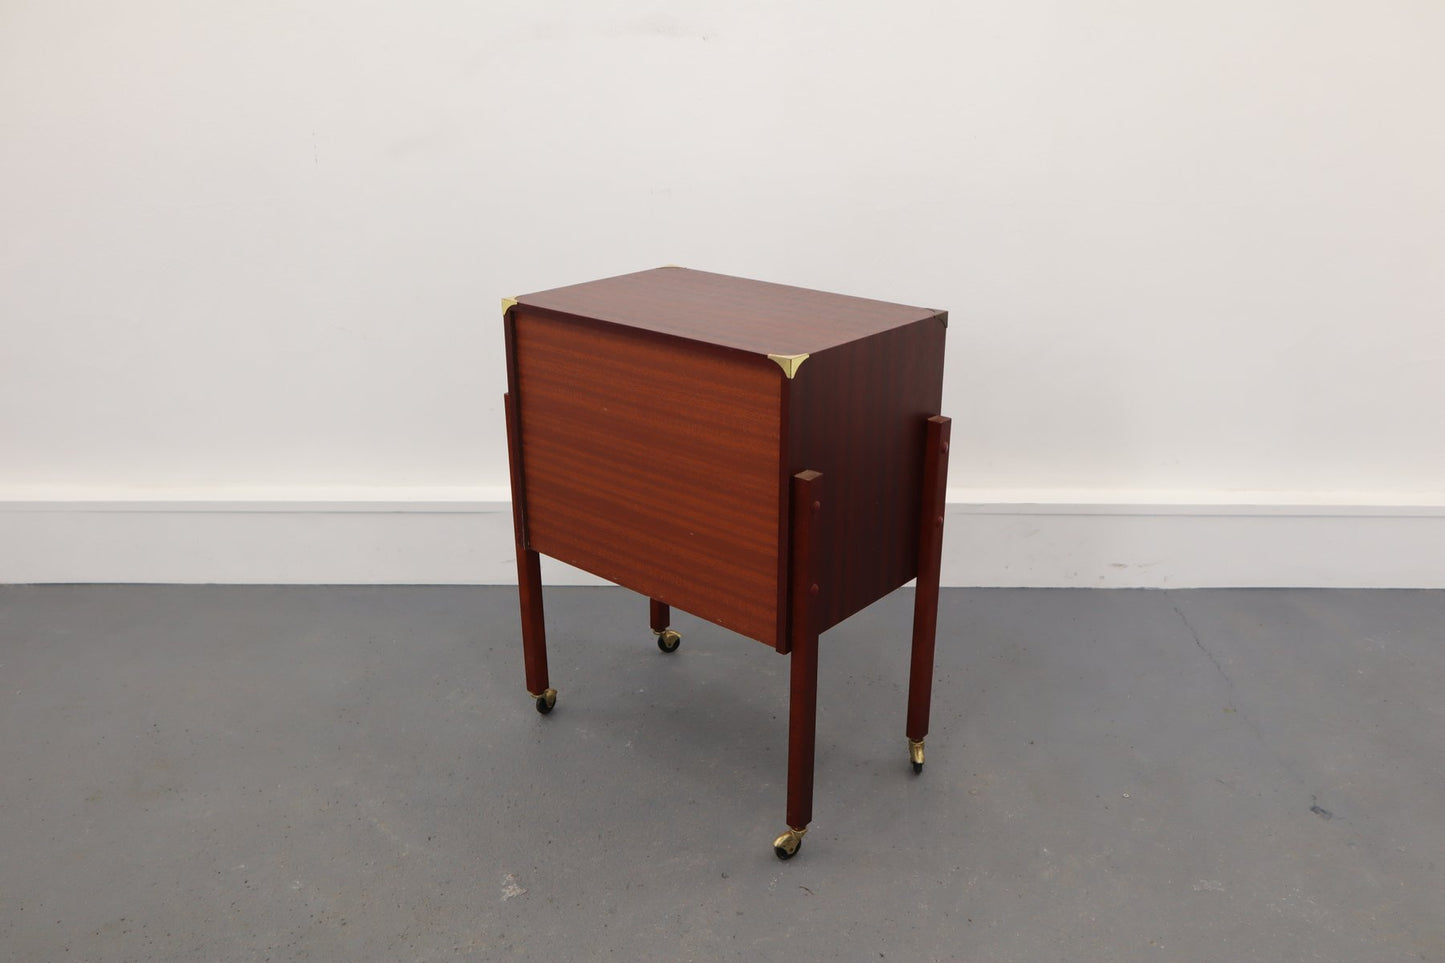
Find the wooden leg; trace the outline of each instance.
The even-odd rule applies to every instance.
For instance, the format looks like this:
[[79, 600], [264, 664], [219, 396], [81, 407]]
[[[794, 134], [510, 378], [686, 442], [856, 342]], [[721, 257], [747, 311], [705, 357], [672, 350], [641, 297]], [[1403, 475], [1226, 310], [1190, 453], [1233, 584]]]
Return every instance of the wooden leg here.
[[549, 687], [543, 603], [539, 554], [527, 548], [519, 436], [515, 410], [509, 393], [504, 400], [509, 451], [515, 538], [526, 686], [540, 713], [547, 714], [555, 704], [557, 692]]
[[786, 814], [788, 830], [774, 841], [775, 854], [782, 859], [789, 859], [797, 852], [812, 817], [816, 720], [818, 637], [815, 600], [819, 592], [814, 555], [816, 529], [821, 511], [821, 474], [806, 470], [794, 476], [792, 483], [792, 499], [789, 632], [790, 638], [790, 689], [788, 771]]
[[539, 556], [536, 552], [518, 547], [518, 574], [526, 684], [528, 693], [535, 699], [539, 699], [539, 711], [550, 710], [551, 704], [545, 710], [541, 710], [542, 702], [555, 703], [555, 691], [549, 688], [547, 656]]
[[650, 624], [660, 650], [665, 653], [673, 653], [680, 644], [681, 638], [680, 634], [670, 628], [670, 607], [666, 604], [654, 599], [650, 599]]
[[923, 742], [928, 730], [933, 674], [948, 455], [951, 421], [942, 415], [927, 419], [918, 563], [912, 641], [912, 652], [906, 729], [914, 773], [921, 772], [923, 764]]

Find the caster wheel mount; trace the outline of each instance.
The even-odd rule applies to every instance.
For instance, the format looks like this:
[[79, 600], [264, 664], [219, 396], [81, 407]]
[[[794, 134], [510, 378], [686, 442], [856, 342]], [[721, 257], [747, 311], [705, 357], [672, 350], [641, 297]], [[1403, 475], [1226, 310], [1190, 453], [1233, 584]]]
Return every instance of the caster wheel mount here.
[[800, 850], [803, 837], [807, 829], [790, 829], [775, 839], [773, 844], [775, 855], [781, 860], [791, 859]]
[[678, 648], [681, 641], [681, 635], [671, 628], [655, 632], [658, 648], [664, 653], [674, 653]]
[[922, 773], [924, 762], [924, 743], [921, 739], [916, 741], [909, 739], [910, 755], [913, 772], [916, 774]]
[[557, 690], [549, 688], [540, 694], [536, 694], [528, 693], [535, 701], [535, 705], [538, 712], [544, 715], [549, 714], [555, 705], [557, 696]]

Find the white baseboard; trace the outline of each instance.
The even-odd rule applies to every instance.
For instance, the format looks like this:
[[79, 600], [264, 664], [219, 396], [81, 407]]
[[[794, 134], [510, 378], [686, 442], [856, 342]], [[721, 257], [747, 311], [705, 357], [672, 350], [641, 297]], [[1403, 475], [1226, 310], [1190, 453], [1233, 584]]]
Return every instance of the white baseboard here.
[[[505, 488], [336, 488], [145, 490], [0, 490], [0, 583], [119, 582], [335, 584], [515, 584], [510, 509]], [[947, 586], [1097, 587], [1255, 587], [1288, 586], [1445, 588], [1445, 499], [1433, 493], [1382, 496], [1377, 493], [1034, 492], [952, 489], [949, 501], [942, 579]], [[548, 584], [604, 584], [588, 574], [546, 559], [543, 577]]]

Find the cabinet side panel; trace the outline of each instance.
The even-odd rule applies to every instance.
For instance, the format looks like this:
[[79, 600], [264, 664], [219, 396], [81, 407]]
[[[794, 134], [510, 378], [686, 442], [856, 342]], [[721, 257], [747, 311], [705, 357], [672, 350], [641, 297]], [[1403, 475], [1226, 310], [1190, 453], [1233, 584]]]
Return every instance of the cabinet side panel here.
[[932, 318], [818, 353], [802, 365], [793, 381], [790, 402], [789, 472], [816, 469], [828, 480], [828, 497], [818, 535], [820, 631], [839, 622], [914, 578], [917, 573], [918, 531], [926, 418], [941, 412], [945, 325]]
[[781, 371], [765, 359], [615, 326], [556, 316], [517, 307], [515, 347], [529, 542], [536, 550], [767, 644], [775, 644], [780, 609], [779, 560]]

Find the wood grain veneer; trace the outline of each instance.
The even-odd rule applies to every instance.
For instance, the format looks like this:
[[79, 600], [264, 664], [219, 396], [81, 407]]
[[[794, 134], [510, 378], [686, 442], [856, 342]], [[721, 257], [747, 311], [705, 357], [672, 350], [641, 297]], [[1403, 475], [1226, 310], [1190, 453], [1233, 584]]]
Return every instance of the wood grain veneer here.
[[781, 371], [764, 358], [696, 346], [676, 339], [520, 306], [514, 309], [517, 377], [528, 547], [760, 641], [775, 645], [783, 616], [781, 518]]
[[656, 633], [665, 631], [674, 605], [790, 655], [787, 832], [773, 843], [779, 857], [792, 858], [812, 817], [819, 634], [917, 576], [906, 731], [915, 773], [920, 771], [930, 708], [949, 422], [940, 416], [947, 315], [938, 311], [675, 268], [663, 268], [520, 296], [504, 308], [509, 387], [507, 408], [526, 679], [539, 711], [550, 712], [557, 694], [549, 686], [538, 554], [550, 555], [649, 597], [649, 624]]

